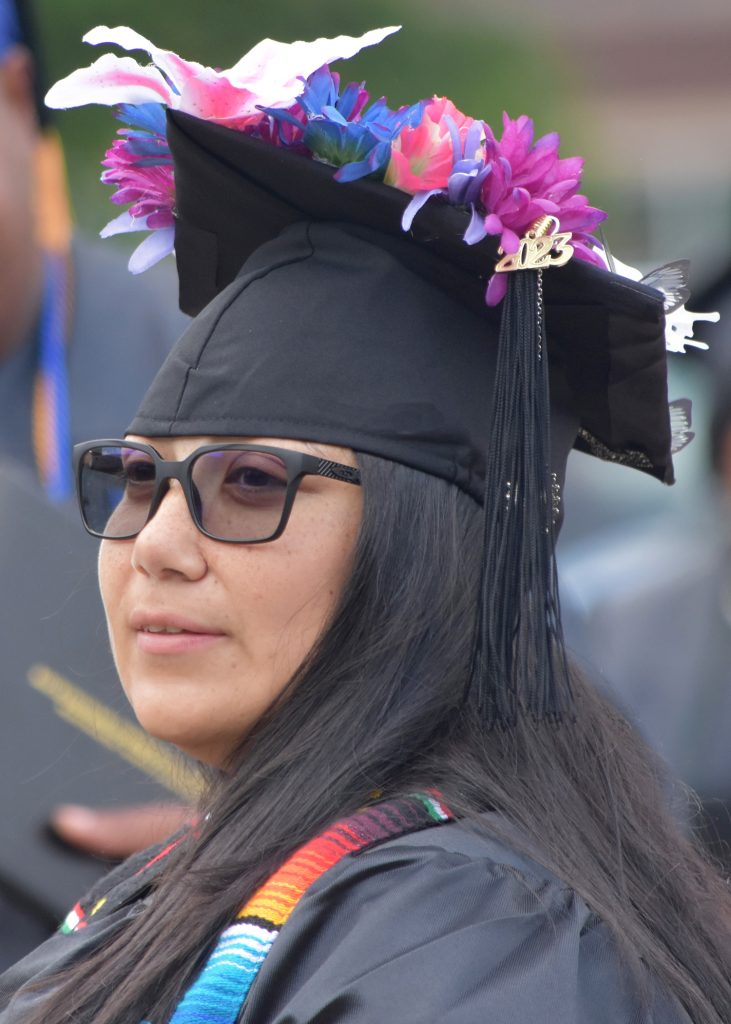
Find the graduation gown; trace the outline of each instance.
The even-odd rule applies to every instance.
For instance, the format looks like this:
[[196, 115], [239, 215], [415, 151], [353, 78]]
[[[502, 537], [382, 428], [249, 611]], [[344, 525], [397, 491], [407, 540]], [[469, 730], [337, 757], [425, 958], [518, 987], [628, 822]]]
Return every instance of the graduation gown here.
[[[650, 979], [650, 996], [643, 1000], [621, 960], [609, 930], [571, 887], [504, 843], [456, 822], [384, 843], [357, 855], [348, 855], [316, 881], [303, 896], [262, 965], [238, 1018], [239, 1024], [465, 1024], [487, 1021], [493, 1024], [690, 1024], [686, 1013]], [[68, 935], [57, 934], [0, 978], [0, 1024], [22, 1024], [38, 996], [25, 988], [26, 983], [77, 960], [143, 910], [149, 895], [149, 875], [133, 877], [148, 853], [131, 859], [108, 876], [109, 912], [91, 920], [85, 928]]]

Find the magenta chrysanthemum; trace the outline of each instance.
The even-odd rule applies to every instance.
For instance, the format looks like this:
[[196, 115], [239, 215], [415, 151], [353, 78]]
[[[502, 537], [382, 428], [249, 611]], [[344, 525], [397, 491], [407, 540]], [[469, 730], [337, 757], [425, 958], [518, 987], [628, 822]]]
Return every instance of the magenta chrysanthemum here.
[[[560, 159], [558, 153], [560, 138], [556, 133], [546, 135], [533, 142], [534, 123], [527, 115], [514, 120], [503, 114], [503, 137], [498, 141], [489, 126], [485, 126], [485, 164], [491, 171], [481, 180], [480, 206], [484, 212], [483, 224], [484, 234], [499, 236], [502, 249], [507, 253], [516, 253], [521, 239], [536, 220], [548, 213], [557, 218], [563, 231], [571, 231], [575, 257], [604, 268], [604, 263], [599, 254], [599, 242], [591, 234], [606, 217], [604, 212], [589, 205], [587, 198], [578, 193], [584, 160], [579, 157]], [[490, 305], [496, 304], [504, 295], [507, 283], [503, 275], [494, 275], [488, 286], [487, 300]], [[474, 230], [474, 223], [471, 241], [479, 240], [480, 232]]]

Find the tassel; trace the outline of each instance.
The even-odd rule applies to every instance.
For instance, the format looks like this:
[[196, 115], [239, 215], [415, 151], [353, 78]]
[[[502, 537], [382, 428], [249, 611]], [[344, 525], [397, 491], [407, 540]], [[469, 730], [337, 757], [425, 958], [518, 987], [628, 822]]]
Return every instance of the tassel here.
[[550, 468], [550, 422], [548, 365], [543, 318], [542, 269], [523, 269], [509, 273], [500, 332], [490, 446], [487, 456], [484, 520], [483, 571], [477, 637], [476, 678], [478, 704], [488, 726], [514, 727], [519, 713], [529, 713], [535, 720], [559, 721], [571, 710], [571, 690], [562, 633], [554, 551], [553, 490]]

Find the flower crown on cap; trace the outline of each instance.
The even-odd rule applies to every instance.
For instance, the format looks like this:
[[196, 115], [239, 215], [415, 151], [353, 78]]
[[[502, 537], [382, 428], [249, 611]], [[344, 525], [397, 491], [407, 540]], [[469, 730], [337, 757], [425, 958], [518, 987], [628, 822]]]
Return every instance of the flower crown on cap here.
[[[559, 158], [559, 134], [548, 134], [535, 141], [533, 121], [525, 115], [514, 120], [505, 115], [500, 139], [486, 122], [464, 115], [449, 99], [435, 97], [393, 110], [383, 97], [372, 103], [363, 83], [351, 83], [341, 90], [339, 75], [329, 69], [330, 62], [350, 57], [397, 31], [399, 27], [378, 28], [356, 38], [347, 36], [286, 44], [265, 38], [229, 69], [215, 70], [161, 49], [130, 28], [98, 26], [83, 37], [89, 44], [114, 44], [125, 50], [146, 50], [153, 63], [144, 67], [131, 58], [105, 54], [86, 69], [78, 69], [54, 85], [45, 98], [50, 107], [65, 108], [94, 103], [117, 106], [117, 118], [125, 124], [105, 156], [101, 181], [117, 186], [111, 202], [129, 207], [104, 227], [102, 237], [129, 232], [152, 231], [131, 256], [129, 270], [140, 273], [174, 250], [175, 185], [172, 159], [166, 138], [165, 106], [213, 122], [337, 168], [335, 178], [345, 184], [367, 176], [414, 196], [403, 213], [402, 226], [407, 232], [421, 207], [434, 196], [471, 213], [463, 239], [470, 246], [488, 235], [497, 236], [504, 254], [517, 254], [527, 233], [542, 218], [550, 217], [571, 242], [572, 256], [607, 270], [612, 262], [593, 232], [607, 216], [579, 193], [583, 157]], [[718, 320], [718, 314], [690, 313], [674, 299], [666, 301], [668, 349], [683, 352], [686, 344], [708, 347], [692, 338], [694, 320]], [[497, 305], [506, 293], [506, 274], [492, 274], [486, 290], [486, 304]], [[641, 280], [640, 272], [620, 264], [622, 274]], [[663, 275], [653, 271], [651, 284], [663, 291]]]

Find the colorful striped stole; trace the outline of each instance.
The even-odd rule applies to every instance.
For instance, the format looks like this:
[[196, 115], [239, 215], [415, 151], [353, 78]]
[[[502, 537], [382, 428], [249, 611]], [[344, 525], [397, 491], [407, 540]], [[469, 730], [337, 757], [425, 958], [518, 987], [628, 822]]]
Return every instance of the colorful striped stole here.
[[252, 985], [268, 953], [301, 899], [312, 884], [349, 854], [361, 853], [368, 848], [398, 837], [451, 821], [453, 816], [436, 794], [420, 793], [370, 806], [350, 817], [340, 820], [296, 851], [264, 884], [238, 913], [234, 922], [221, 935], [207, 962], [178, 1005], [169, 1024], [235, 1024]]

